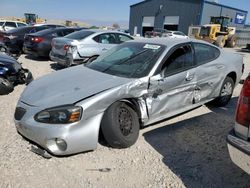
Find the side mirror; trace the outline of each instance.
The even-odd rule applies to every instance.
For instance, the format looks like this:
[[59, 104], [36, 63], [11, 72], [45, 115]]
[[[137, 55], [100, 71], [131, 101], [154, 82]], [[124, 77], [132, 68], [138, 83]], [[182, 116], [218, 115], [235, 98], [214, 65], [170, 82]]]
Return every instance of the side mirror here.
[[164, 77], [163, 72], [161, 73], [151, 77], [150, 80], [151, 81], [155, 81], [160, 82], [164, 81]]

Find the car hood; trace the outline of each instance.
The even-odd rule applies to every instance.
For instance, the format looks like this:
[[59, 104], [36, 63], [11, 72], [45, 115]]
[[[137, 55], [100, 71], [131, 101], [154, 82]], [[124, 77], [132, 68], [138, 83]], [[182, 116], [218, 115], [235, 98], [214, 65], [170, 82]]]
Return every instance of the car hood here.
[[72, 104], [91, 96], [101, 92], [115, 87], [129, 82], [131, 81], [131, 79], [118, 77], [107, 74], [102, 73], [85, 67], [82, 65], [78, 66], [59, 71], [40, 78], [30, 83], [24, 91], [21, 96], [20, 100], [28, 105], [46, 108], [68, 104]]

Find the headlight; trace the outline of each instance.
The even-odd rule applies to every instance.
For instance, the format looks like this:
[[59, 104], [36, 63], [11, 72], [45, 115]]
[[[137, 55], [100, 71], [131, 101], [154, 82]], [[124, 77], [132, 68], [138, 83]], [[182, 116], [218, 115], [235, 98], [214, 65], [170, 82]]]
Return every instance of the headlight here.
[[57, 107], [44, 110], [38, 113], [34, 116], [34, 118], [37, 122], [53, 124], [64, 124], [73, 123], [79, 121], [81, 118], [82, 112], [82, 108], [78, 106], [63, 106], [61, 107]]

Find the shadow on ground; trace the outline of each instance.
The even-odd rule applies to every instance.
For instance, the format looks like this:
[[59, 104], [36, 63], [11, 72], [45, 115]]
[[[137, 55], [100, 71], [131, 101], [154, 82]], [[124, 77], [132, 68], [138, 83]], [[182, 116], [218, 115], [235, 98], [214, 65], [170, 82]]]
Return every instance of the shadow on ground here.
[[208, 107], [211, 111], [210, 113], [182, 121], [159, 128], [148, 132], [144, 134], [145, 140], [158, 152], [163, 156], [163, 163], [167, 166], [182, 180], [186, 187], [249, 187], [250, 183], [250, 176], [244, 172], [232, 163], [229, 156], [226, 143], [226, 137], [228, 133], [232, 128], [234, 124], [234, 115], [237, 102], [237, 98], [233, 98], [227, 107], [223, 108]]
[[50, 60], [49, 57], [38, 57], [28, 54], [24, 57], [27, 59], [38, 61], [46, 61]]

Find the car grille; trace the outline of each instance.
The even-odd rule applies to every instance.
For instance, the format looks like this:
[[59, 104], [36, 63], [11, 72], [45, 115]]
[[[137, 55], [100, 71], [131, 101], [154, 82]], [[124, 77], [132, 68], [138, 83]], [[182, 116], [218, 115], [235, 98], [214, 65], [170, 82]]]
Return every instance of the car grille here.
[[14, 118], [19, 121], [20, 120], [21, 120], [24, 115], [26, 112], [27, 111], [23, 108], [19, 107], [17, 107], [15, 111]]

